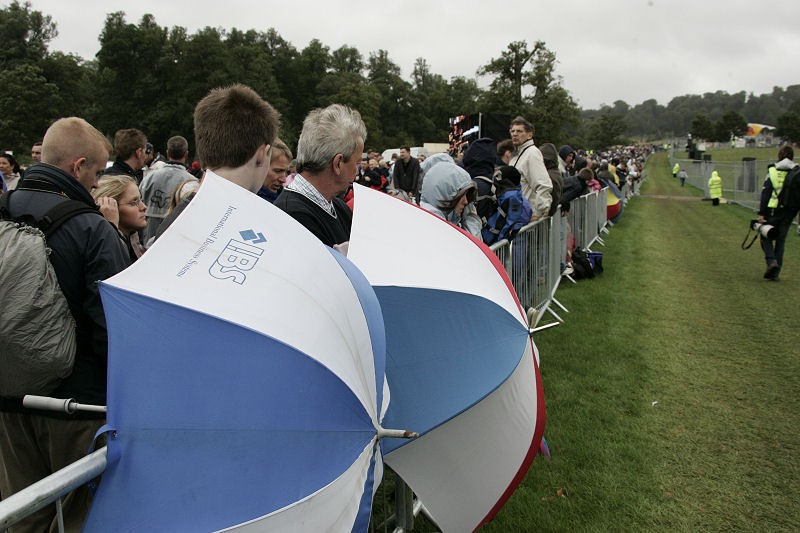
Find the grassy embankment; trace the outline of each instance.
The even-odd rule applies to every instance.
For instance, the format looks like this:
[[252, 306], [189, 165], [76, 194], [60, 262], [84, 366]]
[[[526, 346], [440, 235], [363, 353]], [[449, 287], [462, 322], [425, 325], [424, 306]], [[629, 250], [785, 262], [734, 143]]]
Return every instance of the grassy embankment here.
[[[739, 247], [753, 213], [736, 205], [711, 206], [709, 202], [637, 197], [631, 200], [619, 224], [607, 235], [604, 251], [605, 274], [595, 279], [563, 284], [557, 296], [570, 310], [566, 324], [537, 333], [547, 407], [546, 436], [553, 459], [537, 458], [523, 483], [486, 531], [800, 531], [800, 332], [797, 309], [800, 298], [800, 240], [793, 231], [788, 238], [781, 283], [763, 281], [764, 261], [758, 244], [746, 252]], [[695, 196], [693, 188], [681, 189], [667, 167], [665, 153], [651, 158], [643, 194]]]

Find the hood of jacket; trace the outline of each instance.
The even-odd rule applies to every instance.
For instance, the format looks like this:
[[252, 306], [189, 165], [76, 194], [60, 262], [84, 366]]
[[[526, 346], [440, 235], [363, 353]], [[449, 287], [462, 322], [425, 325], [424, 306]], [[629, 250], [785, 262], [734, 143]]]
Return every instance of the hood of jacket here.
[[778, 162], [775, 166], [777, 170], [790, 170], [796, 166], [798, 165], [793, 161], [787, 158], [784, 158], [784, 159]]
[[445, 153], [437, 153], [425, 159], [421, 164], [421, 169], [425, 174], [432, 168], [436, 165], [440, 163], [447, 163], [454, 164], [453, 158], [449, 155]]
[[543, 143], [539, 148], [542, 154], [544, 163], [547, 169], [558, 169], [558, 161], [559, 155], [556, 151], [556, 147], [551, 143]]
[[470, 176], [465, 170], [453, 163], [438, 163], [426, 173], [420, 199], [422, 207], [447, 220], [454, 223], [460, 218], [454, 210], [446, 214], [441, 207], [464, 191], [475, 186]]
[[482, 176], [491, 177], [494, 170], [496, 154], [496, 146], [494, 140], [487, 137], [483, 137], [471, 143], [467, 149], [460, 164], [461, 167], [468, 172], [471, 177]]
[[566, 159], [569, 154], [574, 152], [574, 149], [568, 145], [564, 145], [559, 149], [558, 154], [562, 160], [566, 161]]

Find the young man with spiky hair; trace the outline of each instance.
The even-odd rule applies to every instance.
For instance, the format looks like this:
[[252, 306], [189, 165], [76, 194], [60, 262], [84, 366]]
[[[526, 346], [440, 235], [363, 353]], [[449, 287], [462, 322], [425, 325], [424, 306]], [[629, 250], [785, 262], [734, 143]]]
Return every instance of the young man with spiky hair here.
[[[257, 194], [264, 181], [269, 169], [271, 149], [279, 127], [279, 113], [253, 90], [241, 84], [236, 84], [228, 87], [212, 89], [197, 105], [194, 112], [195, 150], [203, 169]], [[182, 212], [194, 196], [194, 193], [174, 208], [158, 228], [155, 238], [159, 238]]]

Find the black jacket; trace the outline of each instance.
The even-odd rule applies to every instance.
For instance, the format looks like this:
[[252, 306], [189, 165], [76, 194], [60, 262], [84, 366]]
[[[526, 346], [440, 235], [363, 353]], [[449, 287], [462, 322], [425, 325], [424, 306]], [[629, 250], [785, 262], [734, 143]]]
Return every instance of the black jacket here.
[[103, 175], [125, 175], [129, 176], [135, 180], [138, 185], [142, 180], [142, 175], [141, 171], [137, 172], [125, 162], [117, 159], [113, 164], [104, 171]]
[[411, 156], [408, 163], [404, 163], [402, 159], [398, 158], [395, 162], [392, 183], [394, 188], [419, 197], [419, 193], [422, 185], [422, 172], [418, 160]]
[[[477, 187], [477, 193], [476, 208], [478, 216], [483, 220], [492, 215], [496, 209], [496, 202], [491, 199], [492, 193], [491, 189], [494, 177], [496, 154], [496, 146], [493, 139], [486, 137], [476, 140], [468, 147], [460, 164], [470, 175]], [[496, 197], [501, 195], [497, 192]]]
[[[113, 225], [104, 219], [98, 210], [96, 214], [88, 213], [78, 215], [66, 221], [46, 242], [52, 251], [50, 258], [60, 286], [76, 322], [77, 351], [73, 371], [51, 395], [58, 398], [74, 398], [80, 403], [106, 405], [107, 338], [106, 327], [97, 281], [106, 279], [126, 268], [129, 262], [128, 255]], [[94, 207], [95, 203], [88, 191], [72, 177], [56, 167], [39, 162], [28, 169], [25, 181], [10, 199], [9, 209], [13, 217], [28, 213], [39, 219], [56, 204], [70, 198]], [[22, 407], [20, 399], [0, 398], [0, 411], [29, 411]], [[71, 417], [80, 418], [99, 417], [91, 414], [64, 415], [52, 412], [40, 412], [47, 416], [59, 418]]]
[[336, 219], [311, 200], [299, 193], [288, 189], [284, 189], [273, 204], [291, 216], [329, 247], [349, 241], [352, 221], [352, 211], [342, 199], [334, 197], [332, 202], [337, 215]]
[[561, 198], [561, 207], [566, 210], [569, 210], [569, 205], [572, 200], [581, 196], [589, 192], [588, 185], [583, 180], [576, 176], [569, 176], [563, 179], [563, 194]]

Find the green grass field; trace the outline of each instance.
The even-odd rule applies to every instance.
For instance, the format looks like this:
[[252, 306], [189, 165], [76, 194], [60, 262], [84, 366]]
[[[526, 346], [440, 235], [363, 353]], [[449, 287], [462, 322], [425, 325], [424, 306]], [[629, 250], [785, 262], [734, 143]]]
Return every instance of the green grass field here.
[[739, 248], [752, 212], [735, 205], [711, 206], [709, 202], [653, 198], [645, 195], [696, 196], [692, 188], [681, 189], [667, 168], [666, 153], [651, 157], [642, 197], [634, 197], [600, 249], [604, 254], [605, 273], [594, 279], [562, 284], [556, 296], [570, 311], [564, 325], [539, 332], [534, 337], [540, 351], [547, 410], [546, 436], [553, 459], [537, 458], [523, 483], [485, 531], [800, 531], [800, 329], [797, 324], [797, 306], [800, 301], [800, 239], [792, 227], [779, 284], [761, 279], [765, 266], [758, 244], [746, 252]]

